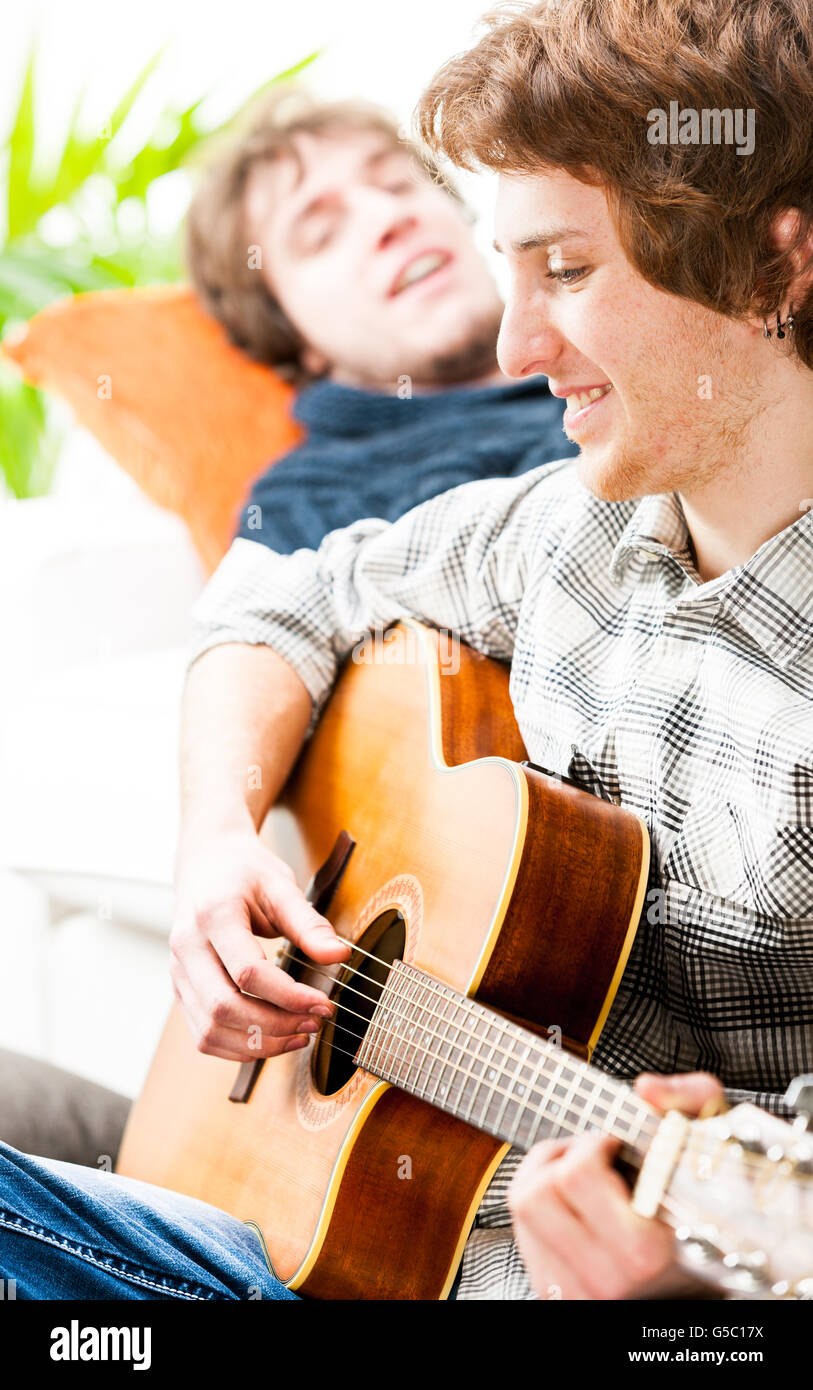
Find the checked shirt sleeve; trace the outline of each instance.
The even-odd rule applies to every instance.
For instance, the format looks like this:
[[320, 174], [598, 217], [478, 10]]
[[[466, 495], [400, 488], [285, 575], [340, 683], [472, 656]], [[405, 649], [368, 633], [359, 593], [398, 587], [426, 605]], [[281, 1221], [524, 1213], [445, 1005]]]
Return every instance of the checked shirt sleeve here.
[[726, 1105], [733, 1107], [742, 1102], [748, 1102], [760, 1108], [767, 1110], [781, 1118], [792, 1119], [795, 1112], [783, 1102], [784, 1092], [758, 1091], [739, 1089], [726, 1088], [724, 1093]]
[[510, 661], [531, 545], [536, 565], [557, 522], [558, 477], [565, 474], [567, 462], [539, 468], [514, 479], [488, 479], [465, 484], [428, 501], [392, 523], [370, 518], [327, 534], [317, 551], [302, 549], [283, 556], [256, 542], [237, 538], [194, 608], [190, 664], [211, 647], [224, 643], [266, 644], [295, 669], [313, 698], [312, 730], [332, 687], [340, 664], [364, 634], [407, 616], [455, 633], [481, 652]]

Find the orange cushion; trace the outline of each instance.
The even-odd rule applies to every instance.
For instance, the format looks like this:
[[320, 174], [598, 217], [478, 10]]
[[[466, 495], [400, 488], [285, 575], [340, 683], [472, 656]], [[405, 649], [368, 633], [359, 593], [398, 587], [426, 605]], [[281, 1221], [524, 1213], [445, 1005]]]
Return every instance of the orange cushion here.
[[18, 365], [27, 381], [65, 397], [78, 419], [154, 501], [185, 518], [207, 570], [214, 569], [228, 546], [251, 481], [300, 440], [304, 430], [288, 413], [295, 391], [271, 369], [254, 362], [229, 343], [223, 328], [203, 310], [187, 285], [93, 292], [55, 301], [2, 343], [2, 351]]

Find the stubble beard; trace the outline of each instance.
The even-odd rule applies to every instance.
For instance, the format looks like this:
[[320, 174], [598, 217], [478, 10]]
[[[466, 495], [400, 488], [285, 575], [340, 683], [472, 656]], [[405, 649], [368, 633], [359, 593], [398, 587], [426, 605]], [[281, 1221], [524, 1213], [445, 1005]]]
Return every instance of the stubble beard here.
[[429, 354], [411, 374], [418, 381], [439, 386], [459, 384], [480, 378], [498, 369], [496, 353], [497, 342], [503, 311], [501, 304], [499, 309], [482, 316], [474, 325], [465, 342], [454, 348]]
[[758, 373], [746, 371], [744, 364], [733, 370], [730, 346], [722, 335], [709, 335], [704, 363], [711, 384], [711, 399], [699, 397], [695, 376], [674, 370], [659, 377], [650, 371], [649, 379], [676, 383], [662, 390], [662, 408], [653, 410], [653, 400], [625, 392], [628, 403], [621, 437], [607, 448], [605, 458], [591, 462], [589, 447], [579, 455], [579, 473], [586, 487], [602, 500], [619, 502], [638, 499], [648, 495], [676, 492], [686, 495], [730, 475], [733, 487], [752, 450], [755, 425], [769, 404], [761, 394]]

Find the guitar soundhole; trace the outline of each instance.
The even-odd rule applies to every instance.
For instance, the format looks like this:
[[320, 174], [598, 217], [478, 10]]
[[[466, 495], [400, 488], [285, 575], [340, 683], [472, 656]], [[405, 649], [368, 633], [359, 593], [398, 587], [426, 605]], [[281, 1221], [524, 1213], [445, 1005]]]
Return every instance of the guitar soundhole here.
[[323, 1026], [313, 1055], [313, 1078], [316, 1089], [324, 1096], [332, 1096], [350, 1081], [357, 1071], [353, 1058], [363, 1039], [393, 961], [403, 957], [406, 939], [406, 920], [397, 908], [389, 908], [371, 923], [356, 943], [362, 950], [355, 950], [338, 975], [329, 996], [337, 1006], [335, 1018]]

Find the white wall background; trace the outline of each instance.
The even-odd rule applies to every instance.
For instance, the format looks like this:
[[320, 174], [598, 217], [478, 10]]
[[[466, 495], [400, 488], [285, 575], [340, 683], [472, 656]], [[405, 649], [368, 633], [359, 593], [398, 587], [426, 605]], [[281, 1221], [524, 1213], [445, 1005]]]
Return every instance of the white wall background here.
[[[0, 13], [0, 136], [5, 132], [18, 95], [25, 59], [34, 34], [41, 50], [36, 115], [46, 133], [45, 159], [58, 151], [80, 87], [87, 88], [81, 116], [89, 131], [98, 130], [123, 92], [152, 55], [166, 42], [164, 59], [139, 101], [139, 119], [129, 127], [134, 140], [169, 98], [190, 103], [204, 92], [212, 94], [201, 114], [214, 125], [229, 114], [253, 88], [318, 48], [324, 52], [308, 71], [307, 83], [327, 98], [361, 96], [388, 106], [406, 123], [423, 86], [447, 57], [471, 45], [487, 0], [344, 0], [300, 0], [296, 5], [272, 0], [229, 0], [229, 4], [201, 4], [194, 0], [138, 0], [32, 0], [16, 9], [6, 5]], [[478, 241], [485, 254], [491, 246], [492, 180], [458, 173], [460, 188], [481, 216]], [[497, 275], [499, 257], [489, 255]]]
[[[177, 722], [189, 606], [203, 579], [182, 522], [152, 506], [88, 434], [70, 426], [70, 412], [61, 407], [68, 437], [50, 497], [0, 506], [0, 824], [0, 1044], [29, 1051], [134, 1095], [139, 1089], [166, 1011], [169, 993], [165, 937], [176, 826]], [[36, 127], [44, 166], [57, 159], [80, 92], [82, 125], [93, 136], [150, 57], [165, 43], [169, 46], [118, 140], [138, 144], [169, 101], [182, 108], [209, 92], [204, 123], [214, 128], [260, 84], [319, 48], [324, 52], [307, 72], [308, 87], [326, 98], [361, 96], [388, 106], [405, 125], [424, 84], [448, 56], [469, 46], [487, 0], [301, 0], [294, 5], [265, 0], [232, 0], [219, 5], [177, 0], [0, 0], [0, 147], [16, 107], [30, 46], [37, 39]], [[192, 181], [182, 172], [157, 181], [150, 192], [151, 225], [171, 229], [184, 213]], [[475, 235], [499, 278], [502, 268], [491, 250], [493, 186], [488, 180], [455, 174], [462, 193], [481, 216]]]

